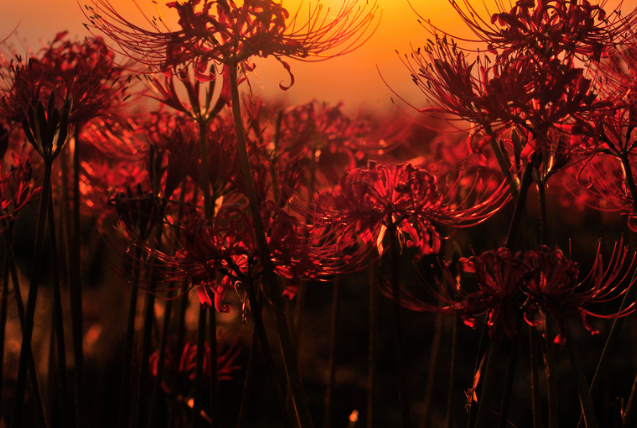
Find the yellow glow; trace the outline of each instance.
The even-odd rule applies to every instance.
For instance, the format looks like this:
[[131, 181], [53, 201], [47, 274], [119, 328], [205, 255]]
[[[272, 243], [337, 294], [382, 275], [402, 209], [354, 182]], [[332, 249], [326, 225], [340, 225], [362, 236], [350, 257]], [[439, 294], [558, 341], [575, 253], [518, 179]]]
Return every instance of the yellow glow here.
[[[392, 89], [416, 106], [424, 106], [423, 95], [415, 88], [407, 71], [400, 61], [399, 55], [409, 54], [413, 48], [422, 47], [430, 36], [418, 22], [418, 17], [407, 0], [378, 0], [378, 4], [382, 9], [382, 19], [376, 32], [367, 43], [356, 51], [344, 56], [317, 63], [303, 63], [291, 60], [290, 64], [296, 80], [295, 85], [286, 92], [279, 90], [279, 82], [289, 83], [287, 74], [280, 64], [271, 59], [257, 60], [256, 77], [251, 78], [252, 87], [258, 95], [280, 98], [287, 103], [297, 103], [315, 99], [333, 103], [344, 100], [347, 109], [354, 110], [361, 108], [378, 109], [393, 108], [391, 102], [392, 92], [382, 81], [379, 71]], [[25, 52], [29, 46], [38, 47], [46, 40], [51, 40], [58, 31], [66, 30], [80, 38], [89, 34], [82, 24], [87, 21], [76, 0], [22, 0], [3, 2], [0, 26], [7, 34], [0, 34], [0, 40], [19, 24], [17, 35], [11, 39], [20, 52]], [[458, 36], [468, 36], [468, 32], [447, 0], [411, 0], [413, 7], [423, 19], [429, 20], [437, 26]], [[136, 23], [142, 24], [144, 18], [132, 0], [111, 0], [113, 4], [121, 14]], [[138, 0], [144, 13], [157, 16], [156, 5], [150, 0]], [[301, 5], [301, 0], [283, 0], [283, 5], [293, 13]], [[336, 11], [343, 2], [339, 0], [321, 0], [324, 6]], [[174, 25], [174, 13], [161, 6], [160, 10], [170, 26]], [[623, 6], [624, 11], [632, 10], [637, 4], [637, 0], [625, 0]], [[482, 0], [472, 2], [480, 13], [486, 10]], [[315, 5], [316, 1], [303, 0], [302, 9]], [[494, 0], [484, 0], [485, 6], [494, 11]], [[607, 2], [606, 9], [611, 10], [620, 0]], [[158, 4], [165, 5], [165, 0], [158, 0]], [[80, 0], [80, 4], [86, 4], [87, 0]]]

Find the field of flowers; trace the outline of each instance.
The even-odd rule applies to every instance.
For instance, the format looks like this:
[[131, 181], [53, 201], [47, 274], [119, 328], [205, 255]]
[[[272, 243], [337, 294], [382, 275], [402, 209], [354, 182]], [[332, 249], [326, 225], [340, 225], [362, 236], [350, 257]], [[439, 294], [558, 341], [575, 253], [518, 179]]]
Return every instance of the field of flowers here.
[[614, 9], [586, 0], [521, 0], [487, 11], [470, 0], [449, 1], [474, 38], [462, 41], [415, 11], [427, 43], [400, 57], [423, 101], [419, 106], [393, 90], [398, 115], [363, 110], [356, 115], [319, 99], [294, 106], [255, 96], [251, 90], [255, 58], [267, 58], [281, 65], [283, 91], [295, 84], [294, 61], [322, 61], [357, 50], [374, 34], [382, 15], [376, 2], [345, 0], [336, 9], [309, 2], [293, 13], [274, 0], [185, 0], [165, 3], [179, 20], [173, 30], [158, 15], [138, 24], [125, 16], [108, 0], [82, 2], [87, 32], [84, 40], [74, 40], [65, 32], [26, 56], [16, 54], [9, 35], [0, 45], [0, 294], [0, 427], [265, 427], [534, 427], [637, 428], [637, 326], [634, 313], [637, 272], [637, 12], [623, 5]]

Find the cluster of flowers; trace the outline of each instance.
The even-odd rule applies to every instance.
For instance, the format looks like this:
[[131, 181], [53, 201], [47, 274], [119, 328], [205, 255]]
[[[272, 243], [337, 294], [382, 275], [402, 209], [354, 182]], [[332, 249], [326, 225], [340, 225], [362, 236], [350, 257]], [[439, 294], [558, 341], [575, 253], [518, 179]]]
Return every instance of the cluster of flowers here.
[[[236, 296], [242, 303], [242, 319], [251, 319], [278, 402], [283, 426], [312, 426], [282, 297], [292, 298], [316, 281], [333, 281], [381, 262], [388, 272], [378, 288], [396, 305], [396, 335], [401, 338], [401, 308], [459, 315], [473, 328], [483, 324], [490, 335], [487, 369], [495, 364], [499, 340], [519, 337], [522, 318], [545, 339], [546, 356], [554, 344], [570, 346], [568, 316], [578, 314], [589, 331], [597, 332], [587, 317], [620, 318], [632, 313], [633, 258], [620, 242], [605, 268], [599, 251], [587, 277], [579, 278], [579, 265], [551, 245], [547, 204], [618, 211], [626, 216], [629, 230], [637, 231], [637, 192], [634, 147], [637, 35], [633, 31], [637, 14], [607, 16], [603, 8], [582, 0], [523, 0], [484, 19], [468, 2], [452, 4], [486, 50], [459, 47], [443, 30], [426, 24], [433, 39], [403, 59], [416, 84], [434, 105], [417, 110], [466, 126], [467, 140], [441, 137], [435, 142], [418, 140], [408, 126], [388, 127], [317, 102], [277, 109], [253, 97], [240, 98], [239, 89], [254, 68], [252, 57], [275, 57], [295, 82], [287, 59], [318, 60], [355, 50], [373, 33], [378, 7], [349, 0], [334, 12], [310, 5], [305, 23], [271, 0], [190, 0], [165, 4], [179, 16], [176, 31], [161, 19], [149, 19], [150, 29], [133, 24], [106, 0], [84, 7], [90, 32], [107, 36], [117, 45], [113, 50], [97, 35], [82, 42], [69, 41], [65, 32], [26, 59], [5, 51], [0, 72], [0, 228], [10, 249], [15, 221], [31, 201], [40, 200], [33, 262], [26, 308], [19, 293], [17, 267], [10, 250], [4, 258], [16, 292], [23, 333], [11, 426], [21, 426], [28, 370], [36, 378], [31, 347], [38, 288], [42, 280], [45, 236], [56, 246], [56, 234], [62, 233], [58, 265], [68, 267], [75, 387], [68, 388], [60, 277], [55, 273], [53, 322], [58, 353], [62, 423], [83, 425], [83, 388], [82, 283], [83, 225], [93, 220], [104, 235], [115, 229], [126, 245], [120, 272], [132, 284], [119, 416], [121, 425], [154, 423], [160, 393], [179, 402], [193, 425], [220, 417], [218, 381], [232, 377], [238, 352], [236, 341], [223, 353], [215, 312], [228, 312]], [[458, 231], [484, 222], [497, 215], [511, 220], [506, 231], [493, 227], [499, 247], [467, 258], [446, 257]], [[417, 298], [401, 275], [401, 264], [439, 256], [440, 278], [418, 284], [431, 292], [426, 298]], [[286, 379], [278, 380], [261, 310], [272, 305]], [[196, 343], [185, 339], [185, 310], [191, 290], [195, 290], [200, 306]], [[402, 426], [410, 422], [401, 344], [396, 344]], [[473, 421], [479, 427], [488, 423], [489, 372], [476, 376], [485, 397]], [[579, 389], [586, 424], [595, 426], [588, 384]], [[592, 311], [591, 304], [603, 304], [627, 295], [622, 307], [608, 315]], [[139, 289], [147, 291], [142, 327], [135, 328]], [[153, 98], [160, 106], [150, 113], [135, 110], [142, 95]], [[163, 327], [155, 325], [155, 297], [165, 299]], [[535, 190], [539, 198], [538, 221], [530, 213], [526, 198]], [[172, 301], [186, 302], [178, 315], [171, 315]], [[550, 400], [549, 420], [554, 427], [558, 417]], [[555, 399], [554, 379], [549, 377], [549, 400]], [[142, 76], [143, 89], [135, 91], [134, 76]], [[546, 357], [547, 375], [555, 376], [550, 357]], [[211, 395], [209, 409], [203, 403], [203, 389]], [[3, 307], [6, 313], [8, 286], [5, 281]], [[154, 354], [151, 347], [155, 333], [160, 335]], [[147, 393], [152, 379], [156, 380], [154, 394]], [[497, 417], [506, 422], [508, 406]], [[290, 401], [281, 391], [289, 383]], [[470, 400], [478, 401], [475, 384]], [[38, 396], [36, 381], [29, 392]], [[626, 421], [637, 416], [625, 410]], [[560, 331], [550, 331], [554, 319]], [[142, 343], [135, 353], [135, 337]]]

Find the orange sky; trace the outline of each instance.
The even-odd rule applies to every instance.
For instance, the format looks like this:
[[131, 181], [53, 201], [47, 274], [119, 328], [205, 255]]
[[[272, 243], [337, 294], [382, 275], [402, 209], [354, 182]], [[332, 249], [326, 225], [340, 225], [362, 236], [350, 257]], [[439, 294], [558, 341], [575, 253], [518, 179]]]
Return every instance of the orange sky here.
[[[287, 79], [287, 74], [275, 60], [259, 61], [256, 72], [260, 83], [253, 77], [251, 81], [256, 91], [267, 96], [283, 97], [290, 104], [315, 99], [332, 103], [344, 100], [348, 110], [353, 111], [361, 108], [376, 109], [393, 108], [390, 101], [392, 94], [378, 74], [377, 66], [386, 80], [396, 92], [418, 106], [424, 106], [424, 99], [412, 83], [409, 75], [395, 51], [403, 53], [411, 52], [410, 43], [415, 47], [423, 45], [428, 33], [417, 23], [417, 17], [407, 0], [377, 0], [382, 9], [382, 18], [377, 31], [365, 45], [356, 51], [345, 56], [318, 63], [290, 62], [297, 81], [292, 88], [284, 92], [278, 88], [279, 81]], [[29, 46], [39, 47], [43, 40], [50, 40], [58, 31], [67, 30], [73, 35], [82, 37], [88, 34], [82, 24], [86, 20], [76, 0], [0, 0], [0, 39], [5, 37], [18, 25], [18, 29], [12, 40], [22, 52]], [[460, 33], [463, 27], [447, 0], [412, 0], [412, 4], [420, 14], [442, 28], [456, 34]], [[141, 22], [141, 17], [130, 0], [112, 0], [112, 4], [121, 6], [122, 13], [135, 22]], [[300, 0], [283, 0], [287, 9], [294, 10]], [[637, 6], [637, 0], [624, 0], [624, 11]], [[334, 7], [339, 4], [339, 0], [322, 0], [323, 5]], [[481, 0], [476, 2], [478, 8], [483, 4]], [[138, 0], [142, 3], [146, 2], [150, 4], [150, 0]], [[79, 0], [83, 5], [87, 0]]]

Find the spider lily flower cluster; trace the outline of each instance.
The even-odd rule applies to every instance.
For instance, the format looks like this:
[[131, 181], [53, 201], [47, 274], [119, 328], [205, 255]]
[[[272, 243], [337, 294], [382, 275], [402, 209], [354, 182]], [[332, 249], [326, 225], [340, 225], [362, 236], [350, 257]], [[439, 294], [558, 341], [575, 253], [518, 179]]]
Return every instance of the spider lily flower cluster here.
[[[637, 420], [626, 355], [612, 359], [622, 324], [634, 314], [637, 195], [635, 152], [636, 12], [609, 11], [586, 0], [522, 0], [483, 16], [469, 0], [450, 3], [475, 36], [470, 45], [455, 42], [453, 35], [421, 18], [432, 39], [402, 59], [424, 99], [417, 113], [450, 121], [454, 129], [424, 130], [416, 124], [384, 118], [382, 113], [347, 114], [342, 106], [313, 101], [289, 106], [244, 93], [256, 57], [277, 59], [294, 84], [291, 60], [318, 61], [349, 53], [373, 35], [381, 11], [375, 2], [347, 0], [332, 9], [314, 1], [291, 12], [285, 2], [268, 0], [182, 0], [162, 4], [175, 22], [149, 16], [139, 25], [107, 0], [94, 0], [83, 8], [92, 37], [75, 43], [62, 31], [47, 45], [24, 58], [4, 51], [0, 72], [0, 227], [6, 250], [0, 251], [4, 279], [0, 303], [0, 357], [18, 366], [17, 375], [0, 371], [0, 397], [15, 386], [12, 410], [0, 405], [0, 419], [11, 425], [70, 426], [277, 426], [310, 428], [323, 419], [326, 426], [343, 424], [340, 414], [364, 414], [368, 427], [386, 423], [385, 414], [405, 428], [418, 416], [422, 426], [503, 426], [533, 419], [533, 426], [574, 425], [581, 412], [586, 426], [629, 427]], [[341, 335], [350, 342], [348, 352], [368, 364], [338, 362]], [[532, 397], [514, 380], [531, 367]], [[608, 373], [613, 381], [602, 393], [591, 372]], [[33, 263], [25, 269], [19, 259], [32, 240]], [[97, 376], [114, 393], [98, 395], [92, 381]], [[557, 383], [568, 376], [577, 379], [575, 392]], [[140, 108], [137, 95], [155, 99], [160, 104]], [[618, 396], [629, 405], [602, 413]], [[355, 392], [338, 403], [332, 397], [346, 387]], [[448, 395], [438, 407], [433, 391], [447, 388]], [[25, 303], [19, 282], [26, 276], [29, 284]], [[566, 359], [572, 372], [557, 369], [557, 362]], [[384, 322], [387, 308], [392, 307], [394, 323]], [[388, 362], [379, 356], [391, 350], [397, 355]], [[575, 405], [556, 409], [576, 396]]]

